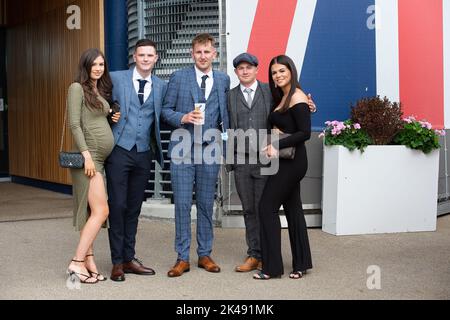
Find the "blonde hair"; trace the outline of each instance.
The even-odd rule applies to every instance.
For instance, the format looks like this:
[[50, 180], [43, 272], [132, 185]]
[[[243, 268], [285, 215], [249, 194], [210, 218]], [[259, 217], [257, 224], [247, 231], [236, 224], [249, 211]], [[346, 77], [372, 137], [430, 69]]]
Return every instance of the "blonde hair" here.
[[207, 44], [210, 42], [213, 47], [215, 47], [215, 41], [214, 37], [207, 33], [200, 33], [202, 34], [198, 34], [192, 41], [192, 48], [193, 48], [198, 44]]

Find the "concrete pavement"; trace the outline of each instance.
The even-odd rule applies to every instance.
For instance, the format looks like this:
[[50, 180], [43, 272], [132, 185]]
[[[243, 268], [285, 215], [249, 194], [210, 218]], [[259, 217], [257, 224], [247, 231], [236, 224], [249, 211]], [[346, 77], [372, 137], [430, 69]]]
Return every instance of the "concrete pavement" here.
[[[155, 276], [128, 275], [125, 282], [117, 283], [110, 280], [93, 285], [81, 285], [79, 289], [67, 284], [65, 270], [74, 252], [79, 237], [72, 227], [72, 220], [66, 216], [71, 204], [70, 197], [38, 189], [0, 183], [0, 217], [9, 217], [0, 223], [0, 299], [121, 299], [222, 300], [272, 299], [281, 300], [325, 299], [450, 299], [450, 215], [439, 217], [437, 232], [408, 233], [335, 237], [317, 229], [308, 229], [314, 267], [302, 280], [290, 280], [287, 275], [290, 270], [291, 258], [287, 230], [283, 230], [282, 237], [285, 274], [282, 278], [265, 281], [253, 281], [251, 273], [237, 273], [232, 270], [245, 259], [245, 241], [243, 229], [215, 229], [215, 244], [212, 256], [222, 269], [221, 273], [214, 275], [196, 267], [195, 234], [191, 254], [191, 271], [178, 278], [167, 278], [166, 273], [175, 261], [176, 255], [173, 249], [174, 225], [172, 221], [140, 219], [137, 243], [137, 256], [158, 272]], [[108, 276], [111, 269], [107, 231], [102, 229], [95, 243], [96, 260], [100, 271]], [[11, 217], [15, 207], [27, 207], [29, 212], [16, 222]], [[12, 195], [5, 202], [5, 189], [18, 189], [16, 201]], [[40, 218], [41, 214], [53, 210], [55, 204], [60, 207], [52, 217]], [[37, 203], [22, 203], [19, 198], [28, 197], [35, 199]]]

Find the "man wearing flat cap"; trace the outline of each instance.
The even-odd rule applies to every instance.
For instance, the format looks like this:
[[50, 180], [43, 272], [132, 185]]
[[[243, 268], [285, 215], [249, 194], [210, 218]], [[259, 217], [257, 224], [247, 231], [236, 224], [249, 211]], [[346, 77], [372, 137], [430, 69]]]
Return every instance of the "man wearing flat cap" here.
[[[258, 72], [258, 58], [250, 53], [240, 53], [233, 61], [233, 65], [240, 84], [230, 90], [228, 98], [228, 109], [230, 125], [230, 129], [236, 130], [241, 129], [245, 132], [245, 148], [236, 148], [242, 141], [234, 142], [234, 165], [227, 165], [227, 170], [234, 170], [235, 184], [243, 209], [246, 232], [247, 256], [243, 264], [236, 267], [235, 272], [248, 272], [261, 267], [260, 230], [258, 207], [267, 177], [260, 174], [262, 165], [259, 161], [252, 161], [258, 154], [258, 144], [257, 137], [259, 130], [268, 130], [270, 126], [268, 119], [273, 103], [269, 85], [261, 82], [256, 79]], [[309, 103], [311, 111], [315, 111], [315, 106], [310, 97]]]

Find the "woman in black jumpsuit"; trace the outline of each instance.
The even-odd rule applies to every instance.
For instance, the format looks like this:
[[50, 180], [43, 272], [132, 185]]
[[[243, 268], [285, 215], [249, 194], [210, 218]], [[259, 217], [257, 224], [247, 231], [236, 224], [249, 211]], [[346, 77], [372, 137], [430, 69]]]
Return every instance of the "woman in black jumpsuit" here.
[[[261, 240], [262, 258], [262, 271], [254, 275], [255, 279], [265, 280], [275, 277], [280, 277], [284, 273], [281, 249], [281, 227], [278, 212], [282, 204], [288, 223], [289, 236], [293, 260], [292, 265], [293, 270], [289, 277], [293, 279], [299, 279], [305, 274], [306, 270], [312, 268], [312, 263], [306, 224], [300, 197], [300, 183], [307, 170], [307, 157], [305, 143], [310, 137], [311, 128], [310, 111], [308, 105], [308, 98], [299, 87], [297, 72], [294, 63], [289, 57], [282, 55], [272, 59], [269, 68], [269, 81], [274, 101], [274, 108], [269, 117], [272, 128], [282, 133], [290, 133], [290, 136], [279, 141], [279, 149], [295, 146], [296, 150], [295, 158], [291, 160], [285, 159], [279, 159], [279, 171], [274, 175], [270, 176], [266, 184], [260, 204]], [[276, 158], [279, 151], [270, 145], [264, 150], [269, 158]]]

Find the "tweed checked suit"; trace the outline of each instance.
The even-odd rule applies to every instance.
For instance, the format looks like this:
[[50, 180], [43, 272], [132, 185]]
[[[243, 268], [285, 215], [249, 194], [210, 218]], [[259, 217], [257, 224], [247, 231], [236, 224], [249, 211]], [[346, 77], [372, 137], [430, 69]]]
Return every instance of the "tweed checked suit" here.
[[[263, 192], [267, 177], [261, 175], [261, 164], [249, 164], [249, 152], [256, 152], [259, 150], [249, 150], [248, 144], [245, 149], [245, 155], [237, 154], [237, 145], [235, 142], [235, 150], [231, 150], [235, 155], [235, 164], [233, 165], [236, 189], [242, 204], [246, 229], [247, 255], [259, 260], [261, 259], [260, 236], [259, 211], [259, 203]], [[266, 130], [269, 128], [268, 117], [272, 104], [272, 98], [269, 86], [259, 81], [251, 107], [248, 106], [240, 85], [230, 90], [228, 102], [228, 107], [231, 129], [241, 129], [245, 131], [252, 129], [256, 130], [256, 134], [261, 130]], [[245, 161], [245, 164], [237, 164], [238, 157]]]
[[[194, 149], [203, 151], [208, 147], [218, 143], [215, 139], [209, 139], [197, 138], [194, 142], [194, 124], [181, 124], [181, 120], [184, 115], [194, 110], [194, 103], [202, 102], [205, 98], [197, 84], [194, 66], [177, 71], [171, 76], [161, 115], [163, 120], [179, 130], [173, 131], [169, 148], [169, 156], [171, 160], [171, 179], [175, 205], [175, 218], [176, 230], [175, 249], [178, 254], [178, 260], [189, 261], [189, 255], [191, 239], [191, 211], [193, 190], [195, 190], [197, 213], [197, 253], [199, 257], [209, 256], [212, 250], [213, 240], [213, 225], [212, 220], [214, 199], [220, 163], [208, 164], [203, 161], [194, 163]], [[214, 70], [213, 77], [214, 82], [211, 93], [206, 102], [205, 123], [202, 127], [204, 132], [209, 129], [227, 130], [229, 126], [227, 107], [227, 97], [230, 81], [228, 75]], [[190, 134], [180, 141], [174, 138], [181, 129]], [[184, 153], [173, 152], [180, 147], [180, 143], [185, 146]]]

